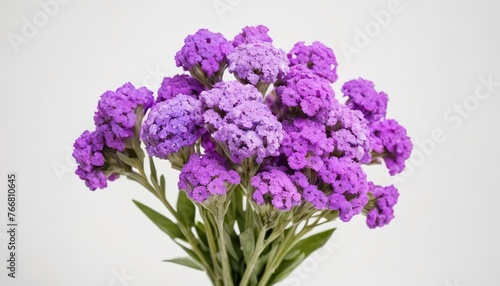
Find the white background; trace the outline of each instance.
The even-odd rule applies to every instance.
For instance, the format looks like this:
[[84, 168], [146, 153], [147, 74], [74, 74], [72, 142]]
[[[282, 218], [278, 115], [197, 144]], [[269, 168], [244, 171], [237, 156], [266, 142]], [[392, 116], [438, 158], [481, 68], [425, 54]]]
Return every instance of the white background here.
[[[319, 251], [282, 285], [331, 285], [344, 286], [371, 285], [480, 286], [497, 285], [500, 260], [499, 202], [500, 122], [500, 86], [481, 87], [480, 77], [500, 82], [500, 22], [498, 1], [399, 1], [384, 23], [371, 12], [388, 11], [388, 0], [354, 1], [262, 1], [245, 0], [163, 1], [93, 1], [73, 0], [53, 6], [49, 17], [37, 1], [0, 0], [0, 93], [2, 97], [0, 117], [0, 176], [5, 181], [0, 189], [0, 258], [6, 261], [6, 173], [14, 170], [19, 176], [18, 279], [7, 278], [6, 262], [0, 262], [0, 285], [136, 286], [141, 285], [209, 285], [203, 273], [160, 261], [182, 255], [181, 251], [134, 206], [130, 199], [137, 199], [157, 209], [162, 209], [154, 198], [132, 182], [122, 179], [110, 184], [108, 189], [90, 192], [73, 172], [76, 165], [70, 155], [73, 141], [86, 129], [93, 128], [92, 116], [100, 95], [129, 81], [138, 86], [144, 85], [156, 91], [163, 76], [181, 72], [172, 59], [186, 36], [204, 28], [220, 32], [231, 40], [244, 26], [262, 24], [269, 26], [275, 45], [287, 51], [298, 41], [321, 41], [335, 50], [339, 63], [339, 81], [333, 86], [339, 95], [342, 82], [360, 76], [375, 81], [377, 89], [387, 92], [390, 98], [388, 117], [395, 118], [406, 127], [416, 146], [410, 164], [413, 168], [395, 180], [401, 194], [394, 221], [384, 229], [368, 230], [361, 215], [348, 224], [340, 223], [327, 248]], [[175, 199], [177, 174], [165, 164], [163, 170], [168, 178], [170, 196]], [[393, 183], [379, 169], [369, 172], [371, 179], [381, 184]], [[461, 116], [453, 110], [464, 103], [468, 109]], [[442, 133], [437, 142], [431, 140], [433, 132]], [[17, 36], [25, 41], [14, 45], [11, 38]], [[27, 22], [39, 25], [29, 31]], [[489, 91], [489, 98], [476, 98]], [[361, 33], [370, 34], [362, 42]]]

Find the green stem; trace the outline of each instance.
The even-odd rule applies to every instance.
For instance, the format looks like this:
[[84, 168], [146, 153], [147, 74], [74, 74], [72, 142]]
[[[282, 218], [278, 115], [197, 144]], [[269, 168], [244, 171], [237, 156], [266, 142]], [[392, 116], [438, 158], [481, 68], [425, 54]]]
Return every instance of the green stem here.
[[[212, 231], [211, 223], [207, 217], [206, 211], [203, 207], [199, 207], [201, 217], [204, 222], [205, 229], [209, 246], [209, 248], [211, 256], [214, 269], [216, 269], [220, 267], [218, 264], [216, 257], [217, 253], [217, 246], [214, 239], [214, 235]], [[221, 285], [221, 278], [219, 275], [219, 271], [215, 271], [216, 278], [215, 284], [217, 285]]]
[[221, 254], [222, 271], [222, 275], [224, 283], [224, 286], [234, 286], [231, 274], [231, 269], [229, 263], [229, 259], [225, 243], [224, 230], [224, 216], [220, 216], [216, 218], [217, 227], [218, 227], [219, 238], [218, 238], [220, 254]]
[[246, 286], [248, 283], [251, 275], [258, 259], [260, 255], [265, 248], [268, 244], [264, 244], [265, 235], [267, 230], [264, 226], [262, 229], [260, 229], [258, 237], [255, 246], [254, 250], [246, 266], [246, 268], [244, 274], [240, 283], [240, 286]]

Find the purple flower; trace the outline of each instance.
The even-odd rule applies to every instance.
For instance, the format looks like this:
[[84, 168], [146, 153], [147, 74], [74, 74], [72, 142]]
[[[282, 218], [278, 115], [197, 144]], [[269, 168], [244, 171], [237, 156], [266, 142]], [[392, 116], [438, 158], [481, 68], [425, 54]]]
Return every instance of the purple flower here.
[[271, 203], [276, 208], [280, 210], [289, 210], [293, 207], [299, 205], [301, 202], [301, 196], [297, 189], [286, 173], [277, 168], [270, 168], [256, 174], [251, 180], [251, 184], [254, 188], [252, 198], [258, 205], [262, 205], [266, 203]]
[[288, 58], [290, 61], [290, 66], [300, 65], [304, 65], [318, 75], [333, 83], [338, 79], [336, 71], [338, 64], [335, 56], [332, 50], [321, 43], [316, 41], [311, 45], [307, 45], [303, 42], [297, 42], [288, 54]]
[[239, 184], [240, 178], [237, 172], [228, 168], [228, 162], [218, 154], [214, 152], [201, 155], [197, 153], [191, 155], [188, 161], [183, 167], [179, 177], [178, 188], [187, 192], [188, 197], [197, 202], [203, 202], [211, 196], [218, 195], [225, 195], [230, 185]]
[[309, 184], [308, 178], [304, 174], [300, 172], [295, 172], [295, 174], [291, 176], [292, 181], [299, 186], [302, 190], [302, 196], [306, 202], [307, 201], [312, 204], [315, 208], [319, 210], [323, 210], [328, 208], [329, 200], [328, 196], [323, 192], [319, 190], [317, 186], [313, 184]]
[[340, 219], [345, 222], [348, 222], [355, 215], [359, 214], [368, 201], [368, 194], [367, 196], [368, 187], [366, 175], [359, 164], [353, 161], [349, 158], [342, 158], [332, 157], [325, 161], [324, 167], [320, 170], [319, 175], [323, 182], [331, 185], [332, 189], [332, 193], [328, 197], [329, 201], [328, 208], [332, 210], [338, 210]]
[[367, 122], [359, 111], [350, 109], [345, 105], [340, 103], [335, 100], [326, 120], [327, 135], [332, 138], [335, 149], [334, 154], [338, 157], [346, 156], [354, 160], [366, 163], [371, 162], [371, 157], [370, 153], [371, 149], [370, 138], [370, 131]]
[[230, 81], [226, 82], [220, 82], [214, 85], [212, 89], [204, 91], [200, 94], [200, 98], [206, 111], [203, 115], [205, 123], [214, 128], [219, 128], [221, 122], [227, 113], [244, 102], [251, 101], [262, 101], [262, 96], [254, 86], [250, 85], [244, 85], [237, 81]]
[[314, 74], [307, 69], [301, 66], [295, 66], [291, 68], [289, 73], [282, 79], [283, 85], [277, 87], [276, 91], [281, 100], [282, 104], [288, 107], [296, 107], [301, 111], [308, 116], [314, 116], [320, 113], [326, 113], [331, 107], [334, 96], [334, 92], [328, 81]]
[[202, 91], [205, 90], [204, 86], [197, 80], [191, 76], [185, 75], [176, 75], [172, 77], [165, 77], [162, 82], [161, 86], [158, 91], [158, 96], [156, 101], [159, 102], [172, 98], [178, 94], [191, 95], [197, 98]]
[[386, 187], [377, 186], [370, 182], [368, 183], [370, 192], [376, 201], [375, 207], [368, 212], [366, 222], [369, 228], [374, 229], [372, 228], [381, 227], [388, 224], [394, 217], [394, 207], [398, 200], [399, 194], [397, 189], [393, 185]]
[[243, 28], [241, 33], [235, 36], [234, 40], [232, 42], [233, 46], [236, 47], [240, 45], [240, 44], [244, 44], [260, 42], [267, 42], [271, 43], [273, 41], [272, 40], [267, 34], [269, 30], [268, 28], [262, 25], [257, 25], [259, 26], [248, 26], [244, 28]]
[[263, 103], [256, 101], [246, 101], [233, 108], [224, 118], [221, 123], [219, 128], [215, 131], [214, 136], [215, 141], [222, 143], [226, 148], [226, 152], [230, 159], [235, 163], [240, 163], [244, 159], [256, 156], [256, 163], [261, 163], [265, 157], [279, 155], [279, 150], [280, 144], [283, 138], [283, 131], [281, 123], [274, 117], [269, 109]]
[[176, 53], [175, 58], [176, 64], [178, 67], [182, 66], [186, 70], [190, 70], [199, 65], [209, 78], [212, 76], [220, 69], [220, 65], [226, 61], [226, 56], [234, 50], [234, 48], [231, 43], [226, 40], [222, 34], [218, 33], [214, 33], [206, 29], [200, 29], [194, 34], [187, 37], [184, 42], [184, 45], [181, 50]]
[[410, 138], [406, 133], [406, 129], [396, 121], [391, 119], [375, 122], [370, 125], [371, 135], [371, 139], [373, 146], [373, 151], [377, 152], [376, 156], [382, 156], [390, 174], [393, 175], [400, 173], [405, 169], [405, 161], [410, 157], [413, 146]]
[[153, 105], [154, 101], [151, 91], [144, 87], [137, 89], [130, 83], [127, 83], [115, 91], [117, 92], [109, 91], [105, 92], [101, 97], [98, 104], [98, 109], [94, 116], [94, 121], [99, 132], [104, 134], [106, 145], [119, 151], [125, 150], [125, 139], [133, 137], [137, 120], [136, 108], [143, 105], [143, 112], [138, 116], [143, 116], [147, 109]]
[[202, 110], [201, 102], [193, 97], [186, 95], [180, 94], [175, 97], [165, 101], [156, 104], [149, 113], [142, 127], [141, 139], [142, 139], [150, 156], [155, 156], [166, 160], [170, 154], [179, 151], [182, 147], [192, 145], [198, 140], [205, 131], [203, 127]]
[[102, 133], [97, 131], [90, 132], [86, 130], [74, 143], [73, 157], [75, 158], [78, 165], [77, 169], [75, 173], [83, 180], [84, 180], [87, 187], [91, 190], [95, 190], [98, 188], [107, 188], [107, 180], [113, 181], [114, 179], [118, 178], [118, 174], [112, 174], [108, 176], [104, 173], [105, 167], [105, 159], [103, 153], [105, 139]]
[[257, 43], [241, 44], [230, 54], [227, 57], [229, 64], [228, 68], [229, 72], [236, 74], [237, 78], [241, 79], [255, 85], [259, 83], [270, 84], [275, 82], [279, 76], [281, 77], [288, 72], [289, 68], [285, 52], [272, 46], [272, 44], [265, 42], [255, 42]]
[[310, 168], [316, 171], [319, 171], [323, 165], [322, 157], [327, 157], [334, 149], [333, 141], [331, 138], [327, 138], [325, 127], [324, 125], [309, 119], [297, 118], [292, 121], [286, 121], [283, 123], [284, 135], [283, 141], [281, 145], [281, 153], [287, 158], [289, 167], [294, 170], [300, 170], [304, 168]]
[[349, 98], [346, 105], [353, 109], [361, 111], [366, 119], [371, 122], [379, 121], [385, 118], [388, 100], [388, 95], [383, 92], [377, 92], [374, 88], [373, 82], [361, 78], [352, 80], [345, 83], [342, 88], [342, 93]]

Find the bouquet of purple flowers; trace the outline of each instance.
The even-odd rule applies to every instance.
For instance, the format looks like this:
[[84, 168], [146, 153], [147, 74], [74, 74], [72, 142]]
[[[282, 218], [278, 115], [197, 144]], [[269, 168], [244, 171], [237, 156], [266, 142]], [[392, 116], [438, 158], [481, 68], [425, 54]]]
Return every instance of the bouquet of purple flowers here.
[[[337, 79], [337, 61], [332, 50], [318, 41], [308, 45], [300, 41], [287, 53], [273, 46], [266, 26], [245, 27], [231, 42], [221, 34], [202, 29], [187, 37], [184, 45], [175, 56], [176, 65], [190, 73], [165, 77], [155, 99], [152, 91], [127, 83], [115, 91], [107, 91], [101, 96], [94, 118], [95, 130], [84, 132], [75, 142], [73, 155], [78, 164], [76, 173], [91, 190], [107, 187], [107, 182], [123, 176], [140, 184], [162, 202], [174, 220], [138, 202], [133, 201], [152, 221], [186, 252], [187, 256], [167, 261], [205, 271], [213, 285], [272, 285], [282, 280], [310, 254], [325, 244], [335, 229], [309, 234], [315, 227], [337, 219], [347, 223], [355, 215], [364, 214], [369, 228], [383, 227], [394, 218], [393, 209], [400, 195], [394, 186], [379, 186], [368, 180], [362, 165], [385, 164], [391, 176], [402, 172], [413, 147], [404, 127], [394, 120], [386, 118], [388, 94], [376, 91], [372, 82], [361, 78], [347, 81], [340, 89], [346, 100], [336, 97], [331, 86]], [[178, 199], [175, 207], [167, 200], [165, 178], [156, 172], [154, 159], [169, 160], [173, 169], [180, 170]], [[223, 79], [225, 70], [234, 76], [233, 80]], [[142, 148], [143, 143], [149, 159]]]

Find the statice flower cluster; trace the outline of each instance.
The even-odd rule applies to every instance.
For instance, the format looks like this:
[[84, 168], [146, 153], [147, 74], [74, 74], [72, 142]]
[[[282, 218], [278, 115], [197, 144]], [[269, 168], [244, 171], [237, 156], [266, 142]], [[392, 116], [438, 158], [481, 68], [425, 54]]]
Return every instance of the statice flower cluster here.
[[242, 32], [234, 37], [232, 43], [234, 47], [238, 47], [241, 44], [247, 44], [252, 43], [265, 42], [272, 43], [272, 38], [268, 35], [269, 29], [263, 25], [259, 25], [257, 26], [248, 26], [242, 29]]
[[279, 77], [283, 77], [289, 70], [287, 57], [284, 51], [276, 48], [271, 44], [267, 42], [255, 42], [257, 43], [242, 44], [238, 45], [232, 53], [227, 56], [228, 62], [229, 62], [228, 71], [235, 74], [238, 79], [245, 83], [249, 83], [256, 86], [258, 83], [271, 84], [275, 82]]
[[142, 131], [141, 138], [145, 145], [148, 154], [163, 159], [167, 159], [169, 155], [178, 151], [183, 147], [195, 144], [205, 131], [203, 122], [201, 102], [192, 96], [181, 94], [166, 101], [157, 103], [150, 111], [142, 126]]
[[164, 78], [159, 89], [156, 101], [159, 102], [167, 100], [172, 98], [179, 94], [190, 95], [196, 98], [198, 98], [199, 95], [205, 88], [199, 81], [192, 77], [188, 75], [183, 74], [181, 75], [176, 75], [172, 77], [164, 77]]
[[301, 196], [296, 187], [293, 183], [288, 175], [278, 168], [269, 168], [257, 173], [251, 180], [251, 185], [253, 186], [254, 190], [252, 197], [255, 202], [259, 205], [262, 205], [267, 202], [271, 204], [279, 210], [290, 210], [301, 203]]
[[342, 93], [349, 99], [346, 103], [347, 106], [352, 109], [361, 111], [363, 114], [365, 119], [371, 122], [375, 122], [385, 118], [388, 100], [388, 95], [383, 92], [377, 92], [374, 88], [373, 82], [361, 78], [347, 81], [342, 87]]
[[371, 210], [368, 210], [367, 219], [367, 225], [371, 228], [381, 227], [388, 224], [394, 217], [394, 207], [398, 201], [399, 194], [397, 189], [392, 185], [386, 187], [376, 186], [373, 182], [369, 182], [369, 189], [374, 201], [373, 206], [368, 206], [372, 208]]
[[291, 66], [300, 65], [304, 65], [318, 75], [333, 83], [337, 80], [337, 68], [338, 64], [332, 49], [317, 41], [316, 41], [311, 45], [306, 45], [305, 42], [297, 42], [288, 54]]
[[218, 154], [212, 152], [201, 155], [199, 154], [193, 154], [184, 166], [180, 175], [178, 185], [179, 189], [187, 192], [188, 197], [201, 204], [212, 196], [220, 196], [225, 195], [231, 185], [237, 185], [240, 181], [240, 177], [236, 171], [229, 169], [227, 161]]
[[93, 132], [85, 131], [74, 143], [73, 157], [77, 160], [78, 165], [76, 173], [81, 179], [85, 181], [86, 186], [91, 190], [95, 190], [98, 188], [103, 188], [107, 187], [107, 177], [103, 170], [105, 163], [104, 155], [102, 153], [104, 146], [104, 138], [102, 133], [94, 131]]
[[142, 106], [143, 110], [140, 115], [142, 116], [145, 111], [153, 105], [154, 99], [151, 91], [144, 87], [137, 89], [131, 83], [127, 83], [115, 91], [117, 92], [109, 91], [105, 92], [101, 97], [98, 103], [97, 111], [94, 116], [94, 120], [97, 131], [104, 133], [106, 145], [119, 151], [125, 150], [125, 139], [134, 137], [135, 128], [137, 121], [137, 115], [135, 111], [138, 106]]

